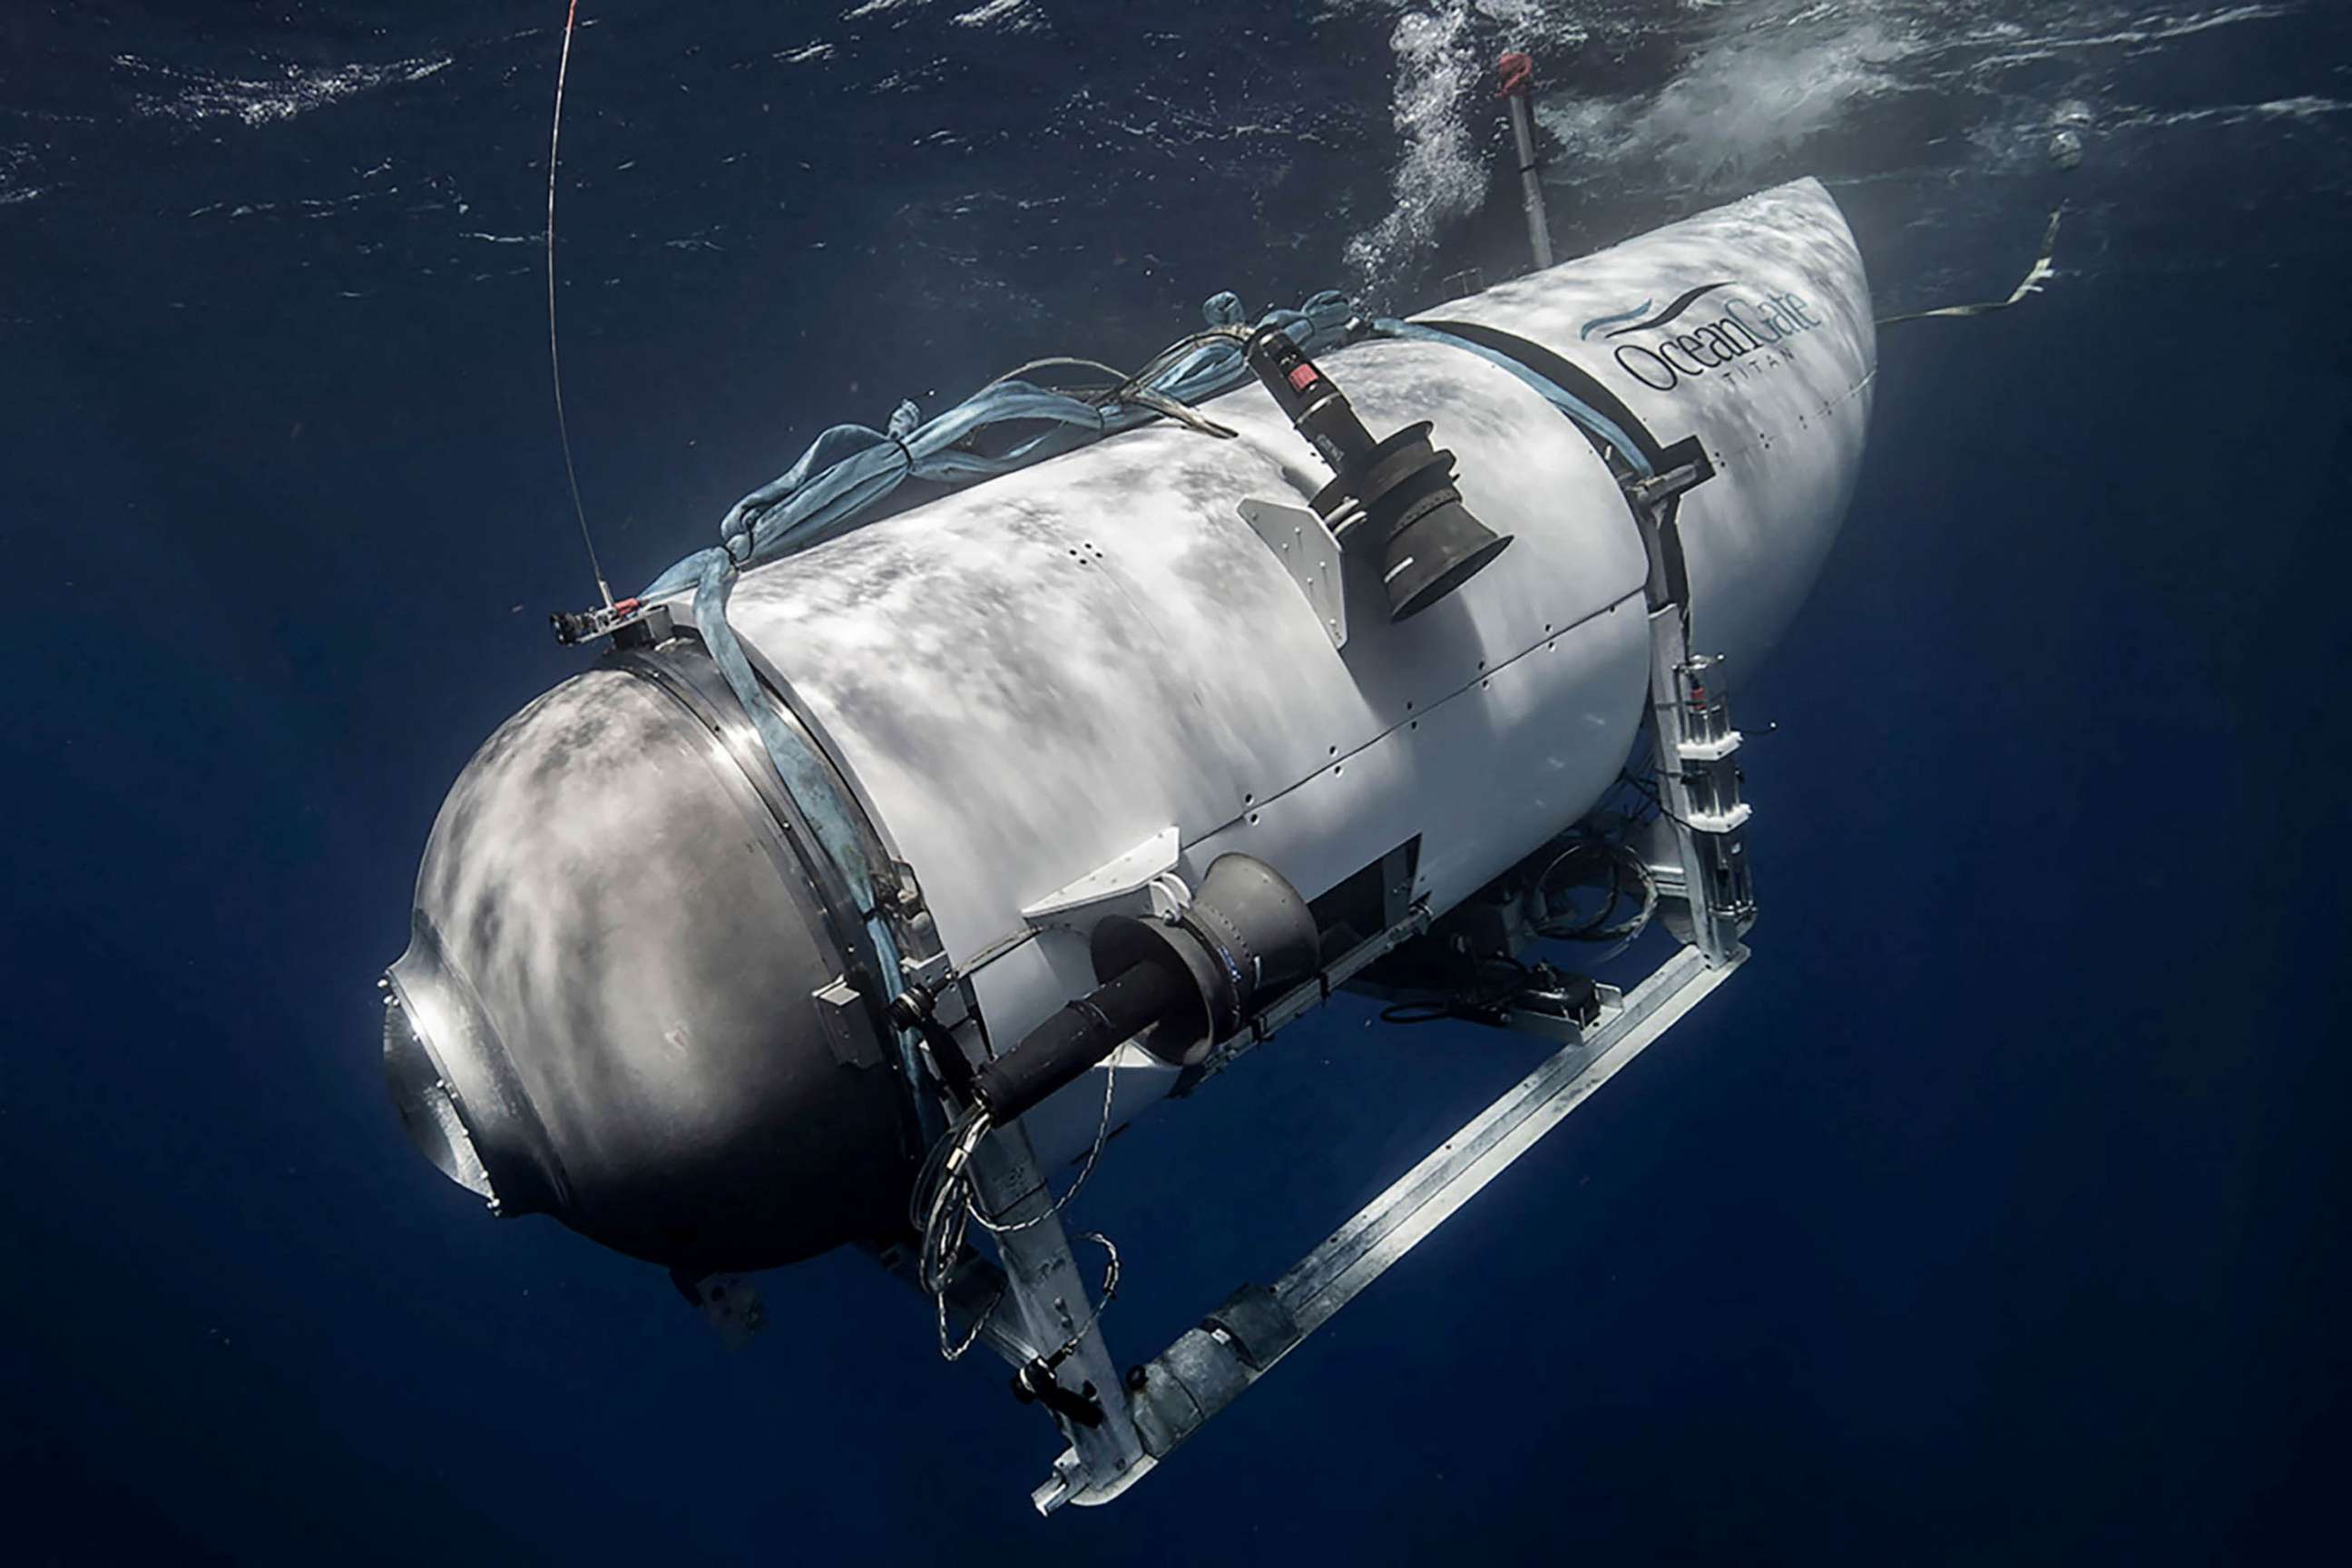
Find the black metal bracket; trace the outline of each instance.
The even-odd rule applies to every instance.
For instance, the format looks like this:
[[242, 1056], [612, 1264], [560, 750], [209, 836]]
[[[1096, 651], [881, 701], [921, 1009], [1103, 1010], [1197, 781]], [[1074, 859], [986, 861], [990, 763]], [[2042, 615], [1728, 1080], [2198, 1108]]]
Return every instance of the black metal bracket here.
[[633, 596], [610, 605], [572, 612], [557, 611], [549, 616], [555, 638], [561, 646], [572, 647], [595, 637], [610, 637], [618, 647], [649, 647], [667, 639], [673, 633], [672, 616], [667, 605], [647, 605]]

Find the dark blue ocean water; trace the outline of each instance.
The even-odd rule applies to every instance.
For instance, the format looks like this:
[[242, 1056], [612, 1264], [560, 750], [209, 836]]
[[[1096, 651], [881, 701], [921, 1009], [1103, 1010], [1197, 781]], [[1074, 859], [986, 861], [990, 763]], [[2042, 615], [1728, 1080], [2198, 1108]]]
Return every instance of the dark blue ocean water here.
[[[448, 781], [502, 717], [574, 668], [541, 616], [587, 598], [548, 405], [538, 243], [559, 4], [8, 5], [0, 11], [0, 550], [14, 593], [0, 773], [7, 805], [0, 1119], [0, 1559], [37, 1563], [788, 1561], [1916, 1562], [2294, 1561], [2315, 1551], [2347, 1432], [2342, 531], [2352, 479], [2352, 327], [2342, 279], [2352, 172], [2352, 24], [2334, 4], [1341, 4], [1293, 8], [898, 0], [814, 6], [591, 4], [574, 62], [562, 224], [567, 376], [586, 504], [616, 580], [649, 577], [826, 423], [946, 403], [1006, 365], [1049, 351], [1140, 359], [1224, 287], [1262, 306], [1336, 283], [1409, 309], [1465, 266], [1507, 274], [1522, 247], [1484, 68], [1506, 45], [1538, 50], [1558, 235], [1570, 254], [1795, 174], [1820, 173], [1849, 208], [1885, 310], [2004, 293], [2063, 200], [2060, 279], [2015, 312], [1887, 332], [1869, 459], [1847, 531], [1785, 647], [1744, 683], [1760, 883], [1755, 961], [1699, 1013], [1123, 1503], [1038, 1521], [1025, 1501], [1059, 1441], [980, 1361], [942, 1367], [920, 1300], [847, 1255], [768, 1278], [768, 1335], [730, 1355], [658, 1276], [538, 1220], [497, 1225], [413, 1155], [380, 1088], [373, 975], [402, 947], [417, 853]], [[1463, 1029], [1380, 1030], [1346, 1003], [1118, 1142], [1081, 1209], [1128, 1253], [1113, 1343], [1144, 1354], [1245, 1278], [1268, 1278], [1533, 1059], [1530, 1048]], [[2080, 168], [2052, 163], [2053, 124], [2086, 116]]]

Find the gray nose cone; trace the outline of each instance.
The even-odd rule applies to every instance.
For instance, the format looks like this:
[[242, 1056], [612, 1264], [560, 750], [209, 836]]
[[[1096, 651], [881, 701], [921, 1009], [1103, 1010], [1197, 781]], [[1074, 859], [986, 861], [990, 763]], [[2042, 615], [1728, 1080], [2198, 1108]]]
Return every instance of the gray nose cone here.
[[409, 950], [394, 966], [383, 1049], [388, 1087], [412, 1139], [438, 1169], [506, 1214], [545, 1212], [600, 1243], [665, 1266], [704, 1271], [769, 1268], [893, 1228], [908, 1183], [899, 1084], [859, 1008], [833, 1009], [830, 1028], [816, 998], [851, 966], [813, 882], [730, 742], [653, 679], [606, 668], [570, 679], [508, 721], [467, 765], [436, 819], [422, 864]]

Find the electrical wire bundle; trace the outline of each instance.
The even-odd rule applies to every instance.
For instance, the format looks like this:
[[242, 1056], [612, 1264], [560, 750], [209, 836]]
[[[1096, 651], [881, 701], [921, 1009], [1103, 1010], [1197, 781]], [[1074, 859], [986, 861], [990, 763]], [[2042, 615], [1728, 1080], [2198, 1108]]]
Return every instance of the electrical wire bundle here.
[[[908, 1221], [920, 1238], [916, 1278], [935, 1301], [940, 1353], [949, 1362], [958, 1361], [975, 1343], [1002, 1300], [1002, 1294], [975, 1314], [971, 1327], [960, 1341], [950, 1333], [947, 1290], [964, 1255], [969, 1226], [975, 1222], [993, 1236], [1019, 1233], [1059, 1215], [1085, 1184], [1098, 1162], [1109, 1132], [1117, 1071], [1115, 1060], [1104, 1063], [1104, 1094], [1097, 1134], [1076, 1179], [1046, 1209], [1026, 1219], [1002, 1223], [980, 1211], [971, 1163], [993, 1125], [984, 1106], [974, 1102], [959, 1114], [934, 1143], [919, 1170], [910, 1195]], [[1117, 1294], [1121, 1261], [1115, 1243], [1097, 1231], [1079, 1234], [1103, 1247], [1108, 1258], [1101, 1295], [1086, 1319], [1055, 1352], [1043, 1358], [1049, 1370], [1071, 1354]]]
[[[1099, 362], [1058, 356], [1032, 363], [992, 381], [960, 404], [927, 422], [913, 402], [902, 402], [881, 431], [848, 423], [825, 429], [786, 472], [739, 500], [721, 521], [719, 552], [737, 570], [793, 552], [855, 527], [908, 478], [959, 484], [1005, 474], [1160, 416], [1213, 434], [1231, 435], [1188, 406], [1241, 384], [1251, 376], [1241, 346], [1252, 330], [1238, 298], [1226, 291], [1204, 303], [1207, 328], [1160, 352], [1140, 371], [1128, 376]], [[1310, 352], [1344, 341], [1353, 309], [1345, 295], [1328, 289], [1308, 299], [1300, 310], [1270, 310], [1257, 325], [1280, 327]], [[704, 550], [672, 565], [638, 595], [653, 600], [702, 581], [713, 552]], [[1061, 367], [1092, 368], [1113, 379], [1093, 389], [1057, 389], [1022, 378], [1028, 373]]]
[[[1538, 877], [1533, 894], [1549, 917], [1535, 927], [1538, 935], [1549, 940], [1614, 944], [1603, 959], [1622, 951], [1645, 930], [1655, 911], [1657, 898], [1656, 881], [1643, 858], [1621, 838], [1592, 834], [1577, 838], [1561, 850]], [[1601, 886], [1607, 889], [1608, 900], [1599, 910], [1582, 920], [1550, 919], [1552, 889], [1563, 868], [1582, 871], [1597, 863], [1605, 870], [1604, 882], [1574, 882], [1568, 886]], [[1636, 901], [1631, 913], [1620, 919], [1620, 910], [1629, 898]]]
[[[1606, 963], [1644, 932], [1655, 913], [1658, 897], [1655, 880], [1643, 857], [1624, 836], [1649, 818], [1656, 804], [1654, 793], [1643, 794], [1646, 781], [1622, 774], [1620, 783], [1633, 786], [1637, 799], [1632, 810], [1614, 818], [1618, 826], [1609, 832], [1580, 828], [1562, 842], [1521, 894], [1538, 913], [1530, 929], [1541, 940], [1611, 944], [1592, 963]], [[1378, 1015], [1383, 1023], [1412, 1025], [1450, 1019], [1494, 1023], [1496, 1014], [1558, 990], [1560, 977], [1548, 963], [1529, 964], [1510, 952], [1460, 951], [1463, 973], [1450, 993], [1389, 1005]], [[1602, 889], [1607, 900], [1589, 914], [1562, 913], [1563, 894], [1574, 888]]]
[[[1474, 954], [1461, 953], [1466, 973], [1461, 984], [1452, 992], [1433, 999], [1400, 1002], [1384, 1006], [1378, 1015], [1381, 1022], [1398, 1025], [1416, 1025], [1447, 1020], [1483, 1021], [1544, 986], [1547, 977], [1538, 970], [1510, 955], [1500, 953]], [[1487, 979], [1489, 969], [1502, 972], [1499, 982]]]

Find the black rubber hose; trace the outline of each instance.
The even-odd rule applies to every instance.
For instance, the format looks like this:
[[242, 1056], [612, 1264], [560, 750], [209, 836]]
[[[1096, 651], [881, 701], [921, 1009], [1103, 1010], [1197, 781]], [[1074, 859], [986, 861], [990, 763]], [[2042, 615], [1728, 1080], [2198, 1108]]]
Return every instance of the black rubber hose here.
[[1012, 1051], [984, 1065], [976, 1077], [974, 1092], [996, 1125], [1012, 1121], [1107, 1058], [1118, 1046], [1181, 1005], [1199, 1005], [1189, 982], [1171, 969], [1151, 963], [1133, 966], [1070, 1003], [1027, 1034]]

